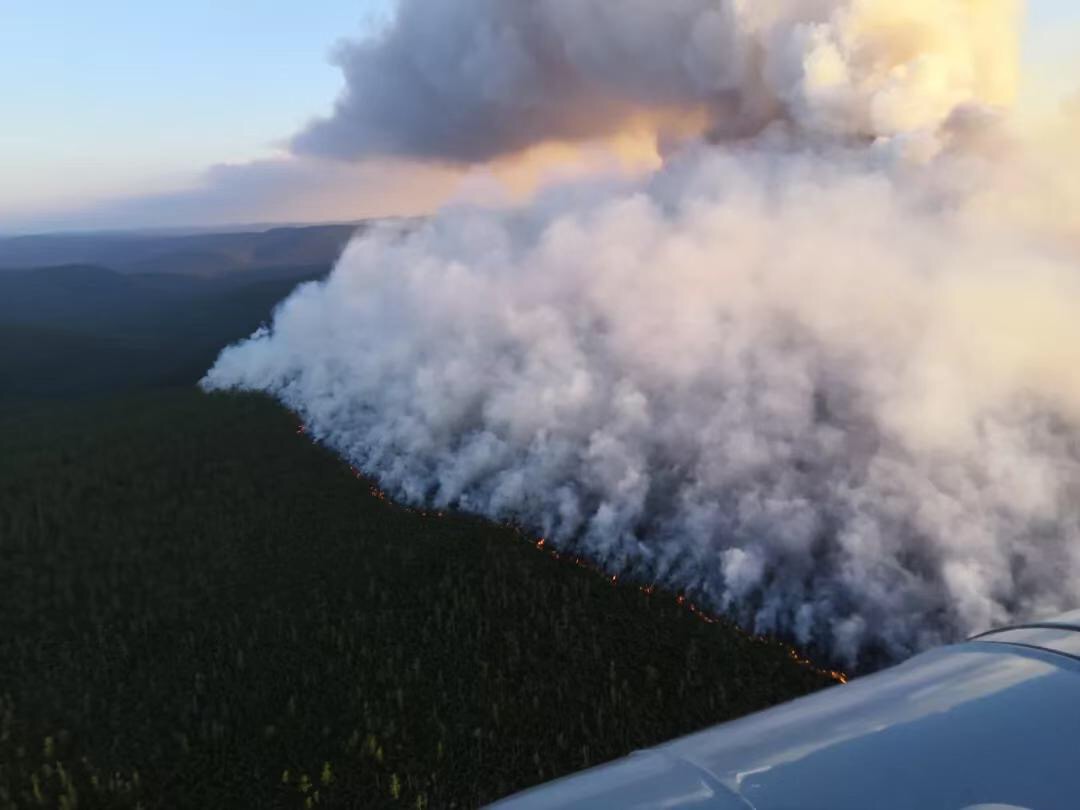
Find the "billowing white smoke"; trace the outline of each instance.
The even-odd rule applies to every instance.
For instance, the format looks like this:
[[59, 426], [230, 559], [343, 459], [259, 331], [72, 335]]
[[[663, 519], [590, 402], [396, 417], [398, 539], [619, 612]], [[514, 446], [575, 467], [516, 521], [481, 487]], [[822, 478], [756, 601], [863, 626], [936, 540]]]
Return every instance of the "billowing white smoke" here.
[[[611, 569], [684, 589], [760, 631], [782, 631], [852, 664], [868, 649], [894, 656], [1023, 616], [1074, 608], [1080, 594], [1080, 317], [1080, 275], [1068, 242], [1021, 200], [1031, 185], [1017, 165], [1021, 153], [970, 107], [995, 95], [1008, 80], [987, 49], [1003, 35], [1011, 4], [992, 2], [776, 2], [748, 41], [740, 33], [756, 3], [695, 2], [606, 4], [539, 1], [528, 7], [562, 14], [587, 13], [602, 49], [638, 16], [716, 12], [730, 49], [759, 48], [780, 30], [781, 53], [804, 41], [803, 62], [784, 63], [800, 92], [764, 94], [787, 112], [752, 140], [688, 146], [655, 175], [631, 186], [599, 183], [551, 192], [520, 211], [448, 209], [408, 235], [376, 229], [354, 242], [328, 282], [303, 287], [277, 311], [272, 327], [225, 351], [203, 384], [269, 391], [301, 414], [312, 431], [408, 501], [449, 505], [530, 525], [552, 541], [581, 550]], [[815, 95], [822, 76], [842, 77], [834, 92]], [[651, 41], [633, 40], [649, 62]]]

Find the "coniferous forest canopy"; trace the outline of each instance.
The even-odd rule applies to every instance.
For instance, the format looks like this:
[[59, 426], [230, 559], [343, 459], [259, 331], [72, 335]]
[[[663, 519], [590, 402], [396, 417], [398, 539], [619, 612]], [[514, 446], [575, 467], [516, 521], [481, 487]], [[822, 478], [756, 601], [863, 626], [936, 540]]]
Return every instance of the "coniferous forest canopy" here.
[[[253, 331], [296, 284], [326, 273], [342, 236], [298, 229], [236, 259], [240, 239], [226, 240], [232, 260], [189, 244], [125, 254], [123, 245], [31, 245], [72, 265], [0, 270], [0, 808], [149, 808], [474, 807], [503, 795], [834, 683], [776, 642], [753, 639], [723, 622], [706, 623], [677, 602], [675, 595], [643, 592], [536, 549], [528, 533], [459, 515], [423, 514], [396, 506], [336, 457], [297, 434], [296, 418], [265, 397], [200, 394], [194, 384], [224, 345]], [[269, 258], [274, 250], [298, 259], [291, 265]]]

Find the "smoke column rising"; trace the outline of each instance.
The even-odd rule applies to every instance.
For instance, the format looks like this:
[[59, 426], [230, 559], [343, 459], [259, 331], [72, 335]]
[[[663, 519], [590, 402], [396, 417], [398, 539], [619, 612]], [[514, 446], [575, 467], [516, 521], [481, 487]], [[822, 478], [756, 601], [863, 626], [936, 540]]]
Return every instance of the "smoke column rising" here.
[[[560, 138], [611, 136], [627, 121], [654, 115], [658, 136], [673, 110], [704, 114], [704, 136], [669, 153], [662, 168], [639, 181], [598, 181], [555, 189], [511, 211], [450, 207], [410, 233], [377, 228], [354, 241], [328, 281], [303, 287], [280, 307], [271, 326], [222, 354], [203, 386], [267, 391], [300, 413], [312, 432], [409, 502], [448, 505], [532, 526], [551, 541], [583, 551], [608, 568], [680, 588], [758, 631], [786, 633], [853, 666], [869, 651], [895, 657], [1012, 619], [1075, 607], [1080, 581], [1080, 283], [1068, 165], [1052, 159], [1003, 112], [1015, 83], [1017, 7], [1003, 0], [792, 0], [768, 4], [701, 0], [653, 2], [443, 0], [423, 5], [406, 0], [383, 36], [345, 51], [348, 88], [335, 115], [299, 136], [307, 144], [349, 144], [347, 157], [389, 151], [456, 159], [497, 156]], [[459, 110], [428, 142], [415, 90]], [[481, 89], [466, 76], [470, 58], [509, 85]], [[427, 49], [442, 17], [476, 22], [452, 28], [438, 50]], [[365, 96], [364, 88], [381, 79], [395, 92]]]
[[921, 131], [929, 135], [957, 108], [967, 103], [1006, 104], [1014, 94], [1018, 4], [1012, 0], [772, 0], [768, 3], [734, 0], [401, 0], [394, 24], [379, 38], [342, 47], [338, 56], [348, 84], [331, 118], [316, 122], [294, 139], [296, 149], [326, 156], [355, 158], [384, 153], [468, 161], [489, 159], [552, 139], [573, 140], [610, 135], [645, 110], [658, 118], [707, 109], [718, 135], [749, 135], [778, 120], [790, 120], [806, 134], [876, 137]]

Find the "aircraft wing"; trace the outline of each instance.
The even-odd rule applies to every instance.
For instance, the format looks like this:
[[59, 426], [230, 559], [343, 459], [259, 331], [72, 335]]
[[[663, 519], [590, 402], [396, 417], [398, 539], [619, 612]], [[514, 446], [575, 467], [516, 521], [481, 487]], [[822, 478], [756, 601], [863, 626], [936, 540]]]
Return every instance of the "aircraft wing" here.
[[549, 808], [653, 810], [976, 810], [1074, 810], [1080, 806], [1080, 611], [1050, 621], [995, 631], [962, 643], [921, 654], [898, 666], [528, 791], [492, 805], [499, 810], [545, 810]]

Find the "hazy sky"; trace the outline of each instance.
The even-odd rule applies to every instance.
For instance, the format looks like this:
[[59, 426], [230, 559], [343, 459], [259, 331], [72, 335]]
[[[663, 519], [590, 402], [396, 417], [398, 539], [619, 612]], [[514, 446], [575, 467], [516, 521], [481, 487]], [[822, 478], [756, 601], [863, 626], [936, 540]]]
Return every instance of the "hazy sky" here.
[[[369, 32], [391, 8], [393, 0], [319, 0], [307, 4], [274, 0], [187, 0], [181, 3], [138, 0], [0, 0], [0, 231], [55, 227], [114, 225], [130, 214], [133, 224], [196, 224], [290, 216], [288, 207], [252, 206], [242, 194], [233, 194], [228, 207], [200, 209], [201, 201], [184, 195], [184, 189], [234, 183], [235, 173], [219, 167], [254, 162], [270, 166], [272, 177], [244, 175], [244, 187], [264, 196], [284, 188], [283, 174], [294, 184], [297, 168], [281, 164], [282, 142], [313, 117], [327, 112], [343, 82], [328, 58], [336, 41]], [[1075, 0], [1032, 0], [1027, 59], [1059, 88], [1080, 86], [1075, 50], [1080, 43], [1080, 3]], [[333, 215], [344, 191], [339, 188], [323, 206], [312, 207], [310, 219]], [[309, 195], [333, 173], [319, 168], [302, 172]], [[349, 169], [337, 179], [361, 196], [369, 175], [349, 178]], [[133, 203], [117, 206], [107, 200], [156, 196], [144, 213]], [[174, 216], [167, 215], [173, 198], [160, 193], [178, 191]], [[445, 184], [446, 178], [425, 176], [424, 183]], [[382, 182], [394, 172], [382, 167], [377, 173]]]
[[0, 229], [5, 217], [68, 208], [74, 203], [111, 196], [136, 194], [192, 184], [209, 165], [257, 159], [274, 154], [278, 144], [314, 115], [329, 108], [341, 83], [338, 70], [327, 59], [337, 40], [359, 34], [388, 3], [384, 0], [318, 0], [309, 4], [274, 0], [187, 0], [183, 2], [146, 2], [142, 0], [0, 0]]

